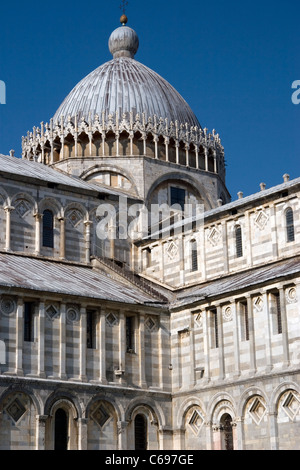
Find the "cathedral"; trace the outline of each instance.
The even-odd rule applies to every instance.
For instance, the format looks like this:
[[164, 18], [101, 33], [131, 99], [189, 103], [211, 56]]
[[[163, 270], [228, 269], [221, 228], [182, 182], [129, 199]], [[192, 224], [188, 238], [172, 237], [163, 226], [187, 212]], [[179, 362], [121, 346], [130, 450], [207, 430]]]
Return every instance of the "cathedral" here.
[[134, 58], [140, 45], [136, 32], [127, 25], [127, 17], [122, 15], [121, 24], [110, 36], [108, 44], [112, 59], [84, 77], [67, 96], [48, 123], [42, 122], [22, 139], [22, 157], [0, 154], [0, 450], [183, 450], [300, 450], [300, 225], [300, 178], [292, 179], [286, 173], [275, 187], [267, 188], [262, 182], [257, 193], [245, 197], [241, 192], [233, 202], [226, 186], [225, 155], [219, 134], [202, 127], [189, 105], [170, 83]]

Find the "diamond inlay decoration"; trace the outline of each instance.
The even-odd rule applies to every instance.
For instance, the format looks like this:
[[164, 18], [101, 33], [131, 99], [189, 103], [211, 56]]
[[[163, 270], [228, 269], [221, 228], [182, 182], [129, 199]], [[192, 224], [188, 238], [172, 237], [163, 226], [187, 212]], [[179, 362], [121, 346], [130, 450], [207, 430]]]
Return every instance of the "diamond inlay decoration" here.
[[59, 310], [53, 305], [51, 305], [46, 308], [46, 315], [49, 320], [53, 321], [54, 319], [59, 317]]
[[284, 401], [282, 405], [282, 408], [288, 417], [293, 421], [298, 414], [299, 414], [300, 406], [300, 400], [299, 398], [294, 392], [290, 391]]
[[192, 415], [188, 423], [195, 435], [198, 435], [204, 423], [204, 419], [201, 414], [198, 410], [195, 410]]
[[263, 301], [261, 297], [257, 297], [254, 301], [254, 304], [256, 311], [260, 312], [261, 310], [262, 312], [263, 306]]
[[82, 215], [80, 211], [75, 209], [74, 209], [67, 214], [67, 218], [70, 223], [75, 227], [80, 223], [82, 219]]
[[201, 312], [200, 312], [196, 314], [194, 318], [195, 324], [199, 327], [201, 327], [203, 323], [202, 314]]
[[115, 314], [111, 313], [110, 313], [106, 315], [106, 322], [110, 327], [114, 327], [113, 326], [118, 324], [118, 319]]
[[12, 403], [10, 403], [6, 409], [6, 411], [12, 419], [16, 422], [18, 422], [22, 416], [23, 416], [26, 411], [26, 409], [23, 405], [19, 400], [17, 397]]
[[178, 252], [178, 248], [176, 244], [172, 241], [168, 244], [167, 253], [170, 259], [174, 259]]
[[145, 322], [145, 325], [148, 331], [153, 332], [156, 328], [156, 322], [153, 318], [149, 317], [148, 317]]
[[256, 398], [253, 403], [249, 411], [249, 413], [250, 415], [257, 425], [259, 425], [263, 418], [266, 412], [266, 407], [263, 403], [259, 398]]
[[216, 227], [213, 227], [210, 231], [208, 235], [208, 241], [213, 245], [211, 246], [215, 246], [217, 245], [221, 235], [219, 231]]
[[255, 222], [256, 226], [261, 230], [263, 230], [265, 227], [269, 219], [268, 215], [262, 210], [260, 210], [257, 214], [257, 215], [254, 222]]
[[30, 205], [24, 200], [19, 200], [15, 206], [15, 209], [19, 215], [19, 216], [23, 218], [30, 209]]
[[110, 418], [110, 415], [108, 411], [104, 406], [103, 404], [100, 404], [93, 413], [92, 416], [93, 419], [102, 429], [104, 426]]

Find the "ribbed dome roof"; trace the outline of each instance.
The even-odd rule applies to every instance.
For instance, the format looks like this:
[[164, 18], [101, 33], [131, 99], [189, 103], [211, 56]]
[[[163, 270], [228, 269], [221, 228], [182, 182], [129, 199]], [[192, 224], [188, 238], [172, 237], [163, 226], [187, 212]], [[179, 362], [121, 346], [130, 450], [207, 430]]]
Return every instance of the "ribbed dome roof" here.
[[60, 121], [62, 116], [66, 122], [68, 117], [77, 115], [79, 120], [83, 117], [88, 120], [90, 114], [92, 119], [97, 114], [101, 118], [104, 111], [106, 119], [109, 114], [114, 114], [118, 111], [120, 119], [124, 113], [145, 114], [146, 119], [155, 115], [159, 118], [166, 118], [170, 121], [201, 127], [197, 118], [187, 103], [181, 96], [170, 84], [154, 71], [137, 61], [133, 58], [139, 44], [138, 37], [133, 29], [123, 26], [116, 29], [111, 35], [109, 42], [109, 47], [114, 58], [96, 69], [79, 82], [65, 99], [54, 115], [54, 122]]

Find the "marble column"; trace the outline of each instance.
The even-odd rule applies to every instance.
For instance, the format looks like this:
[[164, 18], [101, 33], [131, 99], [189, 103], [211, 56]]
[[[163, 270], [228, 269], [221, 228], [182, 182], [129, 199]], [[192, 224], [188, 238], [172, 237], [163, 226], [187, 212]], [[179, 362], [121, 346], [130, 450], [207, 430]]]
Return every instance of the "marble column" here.
[[24, 327], [24, 302], [22, 298], [19, 298], [17, 306], [16, 325], [16, 367], [15, 371], [16, 375], [20, 376], [24, 376], [23, 369], [23, 349]]
[[91, 228], [92, 222], [90, 221], [85, 221], [84, 224], [86, 229], [85, 230], [85, 247], [86, 259], [86, 263], [88, 264], [90, 263], [91, 249]]
[[11, 249], [11, 211], [15, 209], [13, 208], [15, 207], [9, 206], [4, 207], [4, 208], [6, 215], [6, 232], [5, 245], [5, 249], [6, 251], [10, 251]]
[[202, 314], [203, 324], [203, 342], [204, 362], [205, 366], [204, 375], [204, 381], [209, 382], [211, 378], [210, 377], [210, 351], [209, 330], [209, 311], [207, 310], [203, 310]]
[[224, 349], [223, 329], [223, 325], [222, 306], [218, 305], [217, 306], [217, 312], [216, 312], [218, 324], [218, 342], [219, 362], [219, 379], [222, 380], [225, 378], [225, 370]]
[[61, 304], [60, 311], [60, 341], [59, 345], [60, 349], [59, 375], [61, 379], [65, 379], [67, 378], [66, 369], [66, 306], [65, 304]]
[[35, 219], [35, 254], [40, 255], [41, 249], [41, 222], [43, 215], [39, 213], [35, 213], [34, 215]]
[[99, 379], [101, 383], [105, 384], [107, 383], [106, 374], [106, 311], [105, 309], [101, 309], [98, 327], [99, 349]]
[[139, 366], [139, 384], [141, 388], [146, 388], [147, 386], [145, 372], [146, 365], [145, 360], [145, 315], [141, 313], [140, 312], [139, 319], [139, 324], [138, 335], [139, 337], [138, 342], [139, 352], [138, 350]]
[[286, 304], [285, 291], [283, 287], [279, 287], [279, 291], [280, 311], [281, 316], [282, 332], [282, 338], [283, 354], [284, 366], [287, 367], [290, 365], [290, 361], [288, 332], [287, 315], [286, 308]]
[[87, 362], [86, 364], [87, 346], [87, 314], [86, 307], [81, 305], [80, 312], [80, 359], [79, 370], [80, 380], [84, 382], [88, 381], [87, 380], [86, 370]]
[[125, 360], [126, 346], [126, 337], [125, 333], [126, 333], [125, 327], [126, 329], [125, 322], [125, 316], [124, 312], [120, 311], [119, 318], [119, 370], [121, 375], [119, 376], [120, 378], [120, 384], [125, 383], [123, 375], [124, 375], [126, 368]]
[[49, 416], [45, 415], [37, 415], [36, 418], [36, 450], [45, 450], [45, 436], [46, 422]]
[[78, 418], [77, 422], [78, 424], [78, 450], [88, 450], [88, 433], [87, 429], [89, 420], [86, 418]]
[[65, 258], [65, 219], [64, 217], [59, 217], [60, 227], [60, 259], [64, 260]]
[[43, 301], [42, 300], [39, 304], [38, 313], [38, 376], [42, 378], [46, 377], [45, 376], [45, 305]]
[[246, 297], [247, 301], [248, 318], [249, 332], [249, 338], [250, 356], [249, 371], [250, 375], [252, 375], [256, 373], [256, 361], [255, 340], [254, 320], [253, 313], [253, 301], [251, 296], [247, 295]]

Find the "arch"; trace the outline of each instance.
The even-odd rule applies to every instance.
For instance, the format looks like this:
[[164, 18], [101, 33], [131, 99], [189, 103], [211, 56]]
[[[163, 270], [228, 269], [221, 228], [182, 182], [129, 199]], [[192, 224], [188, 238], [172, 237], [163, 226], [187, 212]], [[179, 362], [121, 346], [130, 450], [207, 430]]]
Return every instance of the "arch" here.
[[160, 185], [166, 182], [170, 183], [175, 182], [179, 183], [192, 191], [198, 197], [199, 201], [204, 201], [206, 208], [210, 208], [212, 206], [206, 196], [205, 188], [198, 182], [193, 179], [190, 175], [184, 175], [179, 172], [169, 172], [171, 173], [166, 173], [160, 177], [152, 184], [147, 193], [145, 205], [148, 207], [149, 203], [154, 192]]
[[56, 408], [64, 405], [69, 407], [72, 411], [74, 419], [78, 419], [83, 417], [84, 404], [82, 403], [76, 395], [62, 388], [59, 388], [51, 394], [47, 399], [45, 403], [44, 410], [44, 415], [52, 416]]
[[270, 410], [270, 413], [276, 413], [277, 408], [281, 397], [285, 392], [290, 391], [294, 391], [300, 394], [300, 387], [298, 383], [294, 382], [283, 382], [274, 389], [270, 398], [270, 402], [269, 406]]
[[269, 401], [264, 391], [257, 387], [251, 387], [243, 392], [243, 393], [240, 397], [240, 399], [238, 405], [238, 414], [239, 416], [243, 416], [245, 412], [246, 407], [249, 400], [250, 399], [254, 396], [259, 396], [263, 398], [266, 404], [267, 408], [269, 408]]
[[69, 132], [64, 138], [64, 158], [70, 158], [75, 156], [75, 143], [74, 136]]
[[237, 415], [237, 408], [236, 404], [231, 395], [225, 392], [221, 392], [212, 397], [207, 409], [207, 414], [208, 420], [213, 421], [214, 416], [218, 419], [220, 418], [220, 414], [224, 413], [223, 409], [224, 410], [230, 410], [230, 412], [234, 414], [235, 418]]
[[62, 214], [63, 209], [60, 203], [55, 199], [51, 197], [47, 197], [42, 199], [39, 203], [38, 207], [38, 211], [42, 214], [44, 210], [48, 209], [52, 211], [56, 217], [60, 217]]
[[129, 153], [130, 155], [130, 142], [129, 133], [126, 131], [124, 130], [120, 133], [119, 138], [119, 155], [122, 156], [126, 157]]
[[95, 403], [103, 401], [104, 402], [108, 402], [114, 409], [115, 410], [118, 421], [122, 421], [126, 418], [124, 418], [125, 414], [123, 406], [119, 403], [116, 402], [115, 397], [111, 394], [98, 394], [100, 395], [95, 395], [88, 403], [85, 410], [84, 415], [85, 418], [88, 418], [92, 407]]
[[[49, 397], [45, 407], [46, 412], [45, 413], [48, 417], [46, 423], [45, 434], [46, 438], [45, 445], [45, 449], [58, 450], [77, 450], [78, 446], [78, 431], [77, 426], [78, 420], [82, 415], [82, 410], [78, 403], [76, 405], [77, 398], [69, 393], [62, 390], [58, 390]], [[60, 448], [61, 449], [56, 448], [57, 440], [58, 424], [63, 426], [64, 449]], [[57, 422], [57, 414], [58, 410], [62, 410], [60, 413], [64, 415], [63, 421]]]
[[80, 178], [86, 181], [89, 181], [95, 174], [100, 173], [109, 172], [121, 175], [129, 181], [132, 187], [134, 193], [138, 198], [139, 196], [138, 189], [133, 178], [131, 173], [125, 169], [117, 165], [107, 165], [103, 164], [105, 165], [96, 165], [88, 169], [81, 173]]
[[98, 130], [94, 132], [92, 136], [92, 155], [90, 156], [95, 156], [97, 157], [102, 156], [101, 152], [101, 150], [103, 154], [103, 140], [102, 135]]
[[68, 212], [73, 211], [71, 210], [76, 210], [80, 212], [83, 220], [88, 220], [88, 211], [82, 204], [74, 202], [70, 202], [64, 209], [64, 216], [66, 216]]
[[180, 428], [184, 427], [185, 422], [185, 418], [189, 410], [194, 407], [198, 407], [201, 408], [204, 413], [206, 413], [205, 409], [204, 404], [198, 397], [191, 397], [187, 399], [186, 399], [180, 406], [177, 413], [177, 427]]
[[166, 425], [165, 416], [162, 409], [160, 405], [150, 398], [146, 397], [137, 397], [130, 402], [125, 412], [125, 421], [132, 421], [135, 412], [137, 412], [140, 407], [144, 407], [149, 411], [151, 415], [151, 419], [154, 421], [158, 420], [159, 429], [160, 428]]
[[38, 415], [42, 415], [43, 413], [43, 402], [40, 396], [28, 386], [25, 384], [26, 385], [13, 384], [6, 390], [0, 396], [0, 407], [4, 400], [5, 400], [11, 395], [15, 394], [22, 393], [28, 396], [31, 400], [35, 408]]
[[21, 192], [23, 193], [18, 193], [13, 196], [11, 201], [11, 205], [14, 207], [17, 201], [20, 200], [26, 200], [32, 207], [35, 212], [37, 211], [38, 206], [36, 201], [32, 196], [27, 193]]
[[140, 156], [144, 155], [144, 141], [143, 136], [140, 131], [136, 131], [134, 134], [133, 141], [133, 154]]
[[89, 155], [90, 154], [89, 149], [89, 136], [84, 132], [86, 131], [82, 131], [78, 136], [78, 156], [81, 157], [85, 157]]

